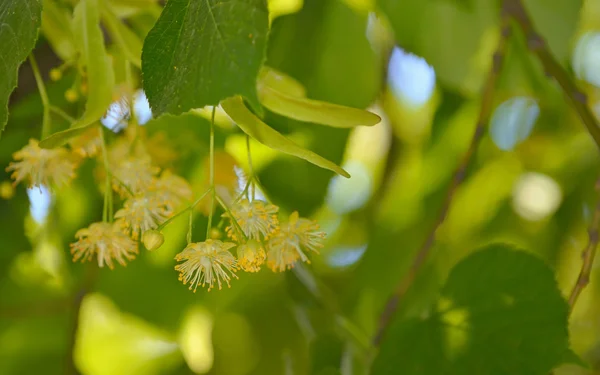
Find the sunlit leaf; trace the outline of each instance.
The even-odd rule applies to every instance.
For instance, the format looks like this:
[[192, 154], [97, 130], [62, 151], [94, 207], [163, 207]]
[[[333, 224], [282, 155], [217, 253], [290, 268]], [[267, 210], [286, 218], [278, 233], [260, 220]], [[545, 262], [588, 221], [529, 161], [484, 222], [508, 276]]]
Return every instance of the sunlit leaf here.
[[[294, 81], [280, 73], [276, 76], [277, 73], [268, 73], [265, 80], [260, 80], [258, 86], [258, 93], [261, 103], [272, 112], [301, 121], [328, 125], [333, 127], [346, 128], [358, 126], [372, 126], [378, 123], [381, 119], [376, 114], [363, 110], [315, 100], [308, 99], [298, 94], [302, 93], [299, 86], [294, 85]], [[290, 94], [285, 93], [285, 89], [289, 90]]]
[[176, 340], [175, 335], [166, 332], [134, 315], [121, 313], [111, 300], [99, 294], [88, 294], [82, 303], [79, 319], [79, 325], [74, 352], [74, 358], [78, 368], [82, 373], [98, 375], [109, 375], [159, 374], [178, 366], [182, 361], [179, 345]]
[[80, 55], [80, 64], [85, 67], [89, 93], [84, 114], [72, 124], [70, 129], [54, 134], [40, 142], [40, 147], [49, 148], [60, 146], [73, 137], [81, 134], [103, 116], [112, 101], [112, 95], [115, 78], [110, 59], [105, 49], [103, 35], [100, 26], [100, 12], [98, 0], [82, 0], [76, 7], [74, 11], [73, 28], [77, 50]]
[[141, 56], [143, 41], [130, 29], [105, 5], [102, 10], [102, 19], [106, 25], [112, 37], [122, 50], [129, 61], [139, 68], [141, 68]]
[[273, 89], [293, 97], [306, 97], [306, 89], [300, 82], [288, 75], [265, 65], [261, 69], [258, 80], [258, 86], [267, 86]]
[[85, 114], [73, 124], [72, 127], [86, 126], [102, 117], [112, 101], [112, 92], [114, 84], [114, 75], [109, 57], [106, 52], [102, 31], [100, 28], [100, 18], [98, 0], [82, 0], [75, 8], [73, 21], [77, 47], [80, 54], [80, 63], [86, 67], [88, 88], [89, 95], [87, 99]]
[[37, 37], [41, 19], [41, 11], [42, 5], [40, 0], [3, 0], [0, 4], [0, 45], [2, 48], [0, 70], [0, 134], [3, 130], [8, 118], [8, 100], [17, 83], [17, 72], [18, 68], [27, 57], [33, 48]]
[[165, 112], [179, 114], [193, 108], [201, 108], [207, 105], [216, 105], [222, 100], [233, 95], [240, 95], [247, 99], [255, 110], [261, 109], [256, 92], [256, 79], [263, 61], [266, 44], [268, 27], [268, 14], [266, 0], [210, 0], [202, 1], [180, 0], [170, 0], [166, 5], [159, 19], [145, 40], [142, 57], [142, 67], [145, 90], [154, 113], [159, 115]]
[[62, 8], [54, 0], [43, 0], [42, 24], [41, 24], [42, 32], [51, 45], [54, 51], [59, 57], [65, 61], [75, 60], [76, 52], [74, 42], [74, 36], [71, 27], [70, 15], [67, 10]]
[[348, 173], [334, 163], [325, 159], [311, 151], [303, 148], [299, 146], [263, 122], [250, 111], [245, 105], [241, 97], [237, 96], [224, 100], [221, 104], [226, 113], [233, 119], [244, 132], [265, 145], [274, 149], [303, 159], [322, 168], [328, 169], [337, 173], [345, 177], [351, 177]]
[[425, 318], [396, 321], [391, 328], [374, 363], [372, 374], [481, 374], [545, 374], [568, 358], [568, 331], [567, 326], [568, 306], [557, 286], [552, 270], [540, 259], [529, 253], [516, 250], [508, 245], [498, 244], [490, 246], [467, 257], [454, 267], [441, 291], [441, 295], [436, 307]]

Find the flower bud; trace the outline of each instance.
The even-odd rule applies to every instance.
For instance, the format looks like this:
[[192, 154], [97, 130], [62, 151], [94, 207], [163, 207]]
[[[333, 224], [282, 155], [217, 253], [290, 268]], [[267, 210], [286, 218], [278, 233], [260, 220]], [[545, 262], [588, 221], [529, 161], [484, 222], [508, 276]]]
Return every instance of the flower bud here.
[[49, 75], [51, 80], [53, 81], [57, 81], [61, 79], [62, 77], [62, 73], [60, 69], [54, 68], [50, 70]]
[[151, 251], [155, 250], [161, 247], [164, 242], [164, 237], [162, 233], [156, 230], [150, 230], [143, 233], [142, 238], [142, 242], [147, 249]]
[[3, 181], [0, 185], [0, 198], [6, 199], [10, 199], [14, 196], [15, 192], [14, 186], [8, 181]]
[[66, 100], [71, 103], [72, 103], [76, 102], [79, 98], [79, 95], [77, 91], [72, 88], [71, 88], [67, 90], [66, 89], [65, 96]]
[[214, 228], [211, 228], [209, 235], [211, 239], [219, 239], [222, 237], [222, 233], [220, 229], [212, 227]]

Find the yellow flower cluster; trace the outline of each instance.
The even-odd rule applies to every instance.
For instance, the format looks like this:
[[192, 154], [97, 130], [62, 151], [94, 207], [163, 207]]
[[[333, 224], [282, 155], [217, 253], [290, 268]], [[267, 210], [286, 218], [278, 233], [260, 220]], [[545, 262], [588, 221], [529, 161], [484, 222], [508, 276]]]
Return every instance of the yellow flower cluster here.
[[[116, 263], [124, 266], [139, 253], [139, 239], [149, 251], [158, 249], [164, 241], [161, 230], [163, 224], [175, 215], [193, 207], [189, 206], [193, 194], [190, 184], [183, 178], [156, 165], [147, 150], [145, 142], [137, 136], [120, 136], [106, 148], [100, 128], [91, 128], [80, 136], [70, 141], [70, 146], [43, 150], [33, 138], [23, 149], [14, 154], [15, 161], [7, 167], [16, 183], [24, 181], [30, 186], [43, 186], [60, 187], [73, 179], [77, 168], [83, 158], [94, 158], [104, 180], [99, 187], [113, 190], [105, 192], [104, 221], [92, 223], [89, 227], [81, 229], [75, 235], [77, 241], [70, 245], [73, 261], [97, 261], [98, 266], [113, 269]], [[221, 289], [223, 285], [229, 286], [237, 271], [258, 272], [265, 263], [273, 272], [280, 272], [293, 268], [297, 261], [309, 262], [309, 253], [318, 253], [323, 244], [325, 233], [320, 231], [317, 222], [299, 216], [298, 212], [293, 212], [286, 221], [280, 222], [279, 207], [264, 201], [246, 198], [237, 199], [230, 194], [219, 201], [226, 211], [221, 217], [227, 224], [225, 228], [226, 240], [219, 240], [221, 231], [216, 228], [209, 228], [211, 235], [203, 242], [191, 243], [174, 258], [179, 262], [175, 267], [181, 281], [195, 291], [198, 286]], [[236, 177], [232, 167], [218, 173], [211, 188], [218, 197], [223, 198], [217, 182], [226, 181], [223, 186], [232, 184]], [[111, 219], [114, 202], [112, 192], [118, 193], [115, 200], [122, 203]]]
[[96, 157], [97, 165], [102, 168], [106, 167], [105, 161], [108, 161], [108, 171], [104, 170], [105, 176], [108, 172], [112, 188], [123, 199], [123, 206], [114, 214], [115, 223], [96, 222], [76, 233], [76, 242], [70, 245], [74, 261], [89, 261], [96, 258], [100, 268], [106, 265], [112, 269], [115, 262], [124, 265], [138, 254], [138, 240], [143, 233], [155, 229], [166, 220], [174, 215], [175, 211], [193, 196], [190, 184], [184, 179], [167, 170], [161, 172], [159, 168], [153, 165], [142, 140], [132, 141], [133, 137], [121, 136], [114, 141], [104, 155], [101, 133], [102, 129], [98, 127], [93, 127], [70, 142], [70, 147], [62, 147], [51, 149], [41, 149], [37, 140], [31, 139], [27, 145], [13, 155], [15, 161], [8, 166], [7, 171], [12, 171], [15, 184], [26, 182], [28, 187], [37, 186], [60, 187], [73, 180], [77, 168], [83, 158], [91, 158]]
[[[259, 200], [250, 201], [245, 198], [234, 203], [223, 216], [230, 221], [226, 229], [230, 242], [208, 239], [204, 242], [190, 244], [174, 258], [183, 262], [174, 268], [180, 273], [179, 279], [196, 291], [197, 285], [208, 286], [209, 291], [216, 284], [220, 290], [223, 283], [229, 284], [231, 277], [237, 278], [235, 272], [241, 270], [247, 272], [258, 272], [264, 263], [274, 272], [280, 272], [293, 268], [297, 261], [310, 262], [307, 253], [311, 252], [318, 253], [323, 244], [325, 233], [320, 231], [317, 222], [299, 216], [298, 212], [293, 212], [289, 217], [288, 221], [280, 224], [278, 216], [279, 207]], [[233, 256], [230, 250], [236, 247], [237, 257]]]

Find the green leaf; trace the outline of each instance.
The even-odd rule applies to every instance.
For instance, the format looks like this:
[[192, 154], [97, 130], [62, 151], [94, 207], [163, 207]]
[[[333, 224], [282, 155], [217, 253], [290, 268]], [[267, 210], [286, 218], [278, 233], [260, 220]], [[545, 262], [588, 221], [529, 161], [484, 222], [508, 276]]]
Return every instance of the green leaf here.
[[62, 8], [53, 0], [43, 0], [42, 24], [41, 24], [42, 32], [51, 45], [53, 50], [63, 61], [71, 61], [75, 59], [76, 53], [74, 42], [74, 37], [71, 26], [70, 14], [67, 10]]
[[496, 244], [468, 256], [453, 268], [443, 288], [437, 305], [426, 318], [398, 321], [392, 325], [374, 363], [372, 375], [388, 374], [545, 374], [564, 361], [568, 346], [568, 306], [558, 288], [552, 271], [541, 259], [527, 252], [517, 251], [509, 245]]
[[102, 20], [106, 25], [112, 37], [119, 46], [124, 54], [130, 62], [134, 64], [136, 67], [141, 68], [141, 58], [142, 46], [143, 44], [140, 38], [115, 15], [106, 3], [102, 10]]
[[562, 361], [562, 364], [574, 364], [587, 369], [591, 369], [590, 365], [584, 361], [581, 357], [572, 350], [571, 349], [567, 349], [563, 355]]
[[98, 0], [81, 0], [74, 9], [73, 28], [75, 36], [76, 47], [80, 54], [80, 64], [86, 68], [89, 95], [87, 99], [86, 108], [83, 116], [71, 124], [71, 128], [54, 134], [42, 140], [39, 145], [43, 148], [51, 148], [63, 145], [71, 138], [83, 133], [87, 128], [95, 124], [105, 113], [112, 101], [112, 92], [115, 80], [111, 61], [105, 49], [103, 36], [99, 25], [100, 19]]
[[222, 101], [221, 105], [224, 110], [236, 123], [244, 132], [256, 140], [273, 149], [298, 157], [318, 166], [335, 172], [345, 177], [351, 177], [346, 171], [332, 162], [323, 158], [311, 151], [303, 148], [299, 146], [263, 122], [248, 109], [239, 95]]
[[142, 71], [145, 91], [153, 111], [157, 116], [165, 112], [179, 114], [194, 108], [201, 108], [207, 105], [216, 105], [222, 100], [237, 94], [245, 97], [256, 112], [262, 111], [256, 94], [256, 80], [264, 58], [268, 28], [268, 12], [265, 0], [169, 0], [159, 19], [145, 40], [142, 55]]
[[8, 100], [17, 83], [17, 74], [18, 68], [27, 57], [34, 47], [36, 41], [41, 20], [41, 13], [42, 5], [40, 0], [3, 0], [0, 4], [0, 46], [2, 46], [2, 64], [0, 64], [0, 135], [4, 128], [8, 118]]
[[292, 76], [304, 84], [311, 97], [316, 99], [363, 109], [371, 104], [380, 93], [384, 63], [376, 53], [368, 40], [366, 30], [370, 28], [367, 13], [357, 13], [344, 2], [337, 0], [321, 0], [319, 1], [306, 1], [300, 12], [274, 19], [269, 36], [268, 65]]
[[89, 94], [87, 100], [85, 112], [82, 117], [72, 124], [72, 128], [89, 125], [102, 117], [112, 101], [112, 95], [115, 78], [110, 59], [105, 49], [103, 35], [100, 26], [100, 14], [98, 0], [81, 0], [74, 10], [73, 26], [77, 48], [80, 53], [80, 64], [86, 67]]
[[[293, 86], [291, 77], [278, 80], [274, 79], [273, 75], [267, 74], [266, 79], [262, 80], [262, 74], [257, 86], [260, 102], [271, 111], [278, 114], [300, 121], [316, 123], [341, 128], [349, 128], [359, 126], [371, 126], [375, 125], [381, 121], [380, 117], [370, 112], [359, 109], [339, 105], [305, 98], [298, 95], [301, 92], [298, 86]], [[290, 93], [289, 95], [278, 88], [289, 89]], [[278, 73], [278, 77], [284, 77], [283, 73]]]
[[306, 88], [298, 81], [290, 76], [270, 67], [263, 65], [260, 72], [258, 80], [258, 86], [265, 85], [273, 89], [294, 97], [306, 97]]

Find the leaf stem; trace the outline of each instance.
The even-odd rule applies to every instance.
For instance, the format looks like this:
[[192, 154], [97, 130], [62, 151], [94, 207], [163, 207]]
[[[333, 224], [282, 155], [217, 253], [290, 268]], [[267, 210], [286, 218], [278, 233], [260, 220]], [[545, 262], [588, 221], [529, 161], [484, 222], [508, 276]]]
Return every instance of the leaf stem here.
[[378, 327], [372, 343], [377, 347], [381, 342], [385, 332], [391, 322], [393, 316], [398, 309], [406, 293], [412, 284], [421, 268], [425, 263], [429, 256], [434, 243], [437, 230], [443, 223], [449, 211], [453, 199], [459, 185], [464, 181], [469, 164], [479, 145], [484, 134], [492, 112], [493, 107], [494, 89], [503, 65], [507, 43], [511, 31], [508, 16], [504, 11], [501, 16], [501, 37], [493, 57], [491, 66], [483, 89], [480, 110], [475, 129], [469, 147], [454, 174], [441, 208], [426, 238], [417, 252], [408, 271], [398, 282], [392, 295], [388, 300], [380, 317]]
[[187, 244], [190, 244], [192, 241], [192, 236], [193, 218], [193, 212], [194, 211], [190, 210], [189, 215], [188, 226], [188, 230], [186, 240], [187, 240]]
[[588, 229], [588, 242], [582, 253], [583, 260], [580, 272], [570, 294], [568, 301], [570, 309], [569, 312], [571, 313], [582, 291], [589, 283], [592, 269], [599, 241], [600, 213], [600, 179], [599, 177], [595, 184], [595, 188], [597, 195], [596, 200], [596, 204], [592, 220]]
[[68, 122], [72, 123], [76, 121], [76, 120], [61, 109], [58, 107], [50, 105], [49, 110], [54, 113], [58, 115]]
[[49, 137], [51, 131], [50, 104], [49, 100], [43, 79], [40, 73], [38, 65], [33, 54], [30, 54], [29, 57], [30, 63], [38, 89], [42, 103], [43, 107], [42, 132], [41, 139], [45, 139], [48, 135]]
[[112, 222], [113, 218], [113, 197], [111, 184], [112, 174], [110, 168], [108, 159], [108, 155], [104, 131], [103, 127], [100, 127], [100, 133], [101, 141], [103, 156], [103, 160], [106, 173], [105, 191], [104, 202], [103, 222]]
[[[246, 134], [246, 138], [247, 156], [249, 168], [250, 177], [248, 181], [253, 181], [255, 176], [252, 162], [251, 149], [250, 140], [250, 136]], [[255, 196], [256, 186], [252, 184], [252, 191], [251, 196], [253, 201], [255, 200]]]
[[536, 30], [530, 17], [521, 0], [504, 0], [503, 7], [503, 11], [509, 15], [517, 24], [523, 33], [527, 42], [528, 47], [541, 63], [546, 74], [555, 79], [574, 108], [598, 147], [600, 147], [600, 125], [598, 121], [590, 110], [587, 105], [588, 100], [586, 94], [582, 92], [572, 80], [567, 72], [558, 62], [551, 53], [546, 41]]
[[212, 227], [212, 222], [214, 210], [215, 200], [216, 192], [215, 194], [214, 177], [214, 125], [216, 109], [216, 106], [213, 106], [212, 111], [210, 126], [209, 160], [210, 165], [209, 168], [209, 184], [211, 191], [211, 201], [210, 205], [208, 223], [207, 222], [206, 238], [208, 239], [210, 235], [210, 231]]

